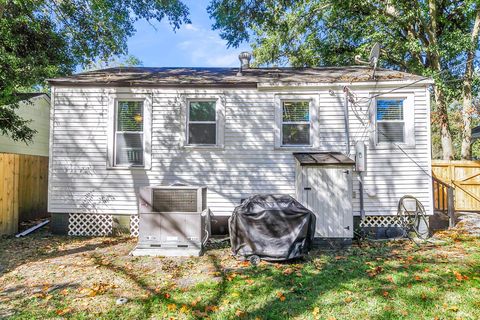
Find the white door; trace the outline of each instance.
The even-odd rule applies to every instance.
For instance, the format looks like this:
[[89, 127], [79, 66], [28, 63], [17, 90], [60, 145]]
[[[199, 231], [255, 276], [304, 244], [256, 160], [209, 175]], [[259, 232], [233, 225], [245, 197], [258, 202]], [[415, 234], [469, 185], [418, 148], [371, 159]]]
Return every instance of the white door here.
[[315, 237], [336, 238], [353, 238], [353, 232], [352, 185], [351, 177], [352, 175], [352, 168], [345, 166], [305, 166], [301, 168], [303, 170], [301, 192], [303, 193], [301, 202], [316, 214], [316, 230]]

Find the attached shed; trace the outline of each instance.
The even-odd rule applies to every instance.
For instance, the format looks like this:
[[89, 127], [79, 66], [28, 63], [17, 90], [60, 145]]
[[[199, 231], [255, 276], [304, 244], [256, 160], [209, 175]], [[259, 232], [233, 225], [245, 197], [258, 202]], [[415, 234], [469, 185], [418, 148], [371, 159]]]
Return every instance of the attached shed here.
[[353, 214], [352, 199], [353, 183], [352, 178], [355, 161], [341, 153], [337, 152], [293, 153], [296, 160], [296, 190], [297, 200], [303, 204], [316, 214], [316, 230], [315, 237], [320, 238], [329, 238], [344, 239], [353, 238]]
[[[318, 230], [319, 237], [331, 237], [343, 226], [344, 237], [352, 236], [351, 219], [361, 215], [358, 175], [353, 169], [351, 161], [355, 158], [355, 144], [360, 141], [368, 145], [367, 170], [364, 175], [364, 208], [366, 216], [362, 223], [366, 226], [380, 226], [396, 215], [398, 199], [407, 194], [412, 194], [424, 204], [428, 213], [432, 214], [432, 192], [430, 176], [424, 172], [431, 172], [430, 137], [430, 80], [416, 75], [379, 68], [373, 80], [371, 68], [360, 66], [313, 68], [250, 68], [246, 65], [240, 74], [238, 68], [111, 68], [51, 80], [52, 102], [49, 195], [49, 207], [56, 232], [75, 234], [109, 234], [119, 225], [127, 226], [135, 234], [138, 212], [137, 191], [142, 186], [178, 184], [208, 186], [207, 201], [213, 216], [214, 232], [226, 232], [226, 220], [242, 199], [257, 193], [290, 194], [308, 204], [302, 188], [317, 187], [313, 180], [323, 183], [318, 205], [310, 205], [328, 218]], [[325, 163], [317, 167], [306, 158], [312, 156], [320, 162], [323, 153], [331, 161], [339, 157], [343, 159], [338, 163]], [[345, 222], [338, 222], [349, 209], [350, 215]], [[299, 181], [299, 171], [307, 174]], [[335, 192], [335, 200], [328, 197]]]

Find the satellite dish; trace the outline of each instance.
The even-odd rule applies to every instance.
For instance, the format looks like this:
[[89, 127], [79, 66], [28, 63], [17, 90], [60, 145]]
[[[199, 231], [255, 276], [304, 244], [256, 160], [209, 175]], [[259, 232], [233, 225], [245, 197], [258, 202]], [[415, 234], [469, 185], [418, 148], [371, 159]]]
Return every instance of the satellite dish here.
[[376, 67], [379, 58], [380, 52], [380, 45], [377, 41], [372, 48], [370, 54], [369, 59], [369, 63], [372, 67]]
[[373, 69], [373, 73], [372, 77], [375, 78], [375, 72], [378, 64], [380, 52], [380, 45], [377, 41], [373, 46], [370, 52], [369, 61], [365, 61], [361, 59], [361, 57], [357, 55], [354, 59], [357, 64], [361, 64], [370, 65]]

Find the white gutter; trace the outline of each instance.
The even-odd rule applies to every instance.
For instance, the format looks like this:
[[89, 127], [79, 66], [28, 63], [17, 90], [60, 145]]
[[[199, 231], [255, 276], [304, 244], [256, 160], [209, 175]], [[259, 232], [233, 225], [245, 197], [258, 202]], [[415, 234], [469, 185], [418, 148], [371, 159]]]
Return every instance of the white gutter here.
[[352, 87], [385, 87], [398, 86], [419, 85], [434, 84], [433, 80], [429, 78], [418, 80], [386, 80], [370, 81], [348, 82], [261, 82], [257, 83], [257, 87], [259, 90], [280, 89], [293, 89], [291, 88], [308, 90], [320, 88], [332, 88], [349, 86]]

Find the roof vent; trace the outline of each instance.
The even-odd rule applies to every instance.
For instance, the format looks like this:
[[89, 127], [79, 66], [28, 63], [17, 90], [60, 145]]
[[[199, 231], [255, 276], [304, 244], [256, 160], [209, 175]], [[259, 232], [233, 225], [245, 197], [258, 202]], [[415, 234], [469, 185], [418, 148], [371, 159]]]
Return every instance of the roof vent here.
[[250, 68], [250, 61], [252, 56], [251, 53], [244, 51], [246, 52], [241, 52], [239, 55], [239, 59], [241, 63], [241, 67], [242, 69], [246, 69]]
[[239, 71], [237, 74], [237, 76], [242, 76], [242, 70], [245, 69], [249, 69], [250, 67], [250, 61], [252, 56], [251, 53], [245, 51], [240, 53], [238, 58], [239, 58], [241, 64], [240, 67]]

